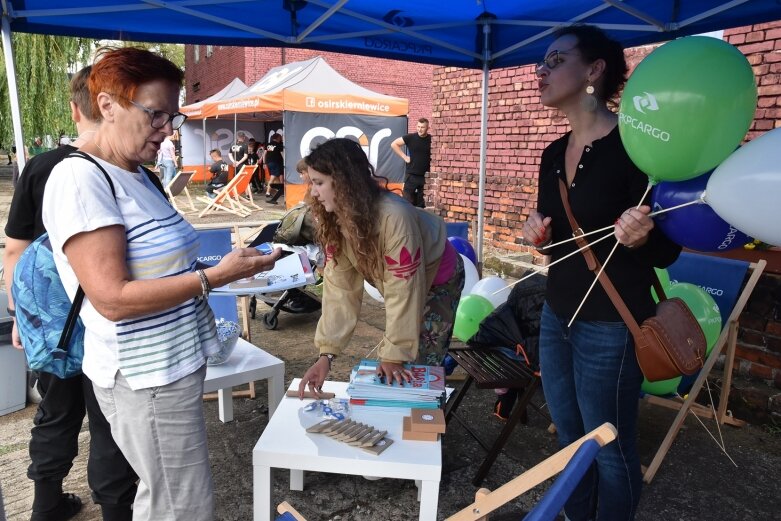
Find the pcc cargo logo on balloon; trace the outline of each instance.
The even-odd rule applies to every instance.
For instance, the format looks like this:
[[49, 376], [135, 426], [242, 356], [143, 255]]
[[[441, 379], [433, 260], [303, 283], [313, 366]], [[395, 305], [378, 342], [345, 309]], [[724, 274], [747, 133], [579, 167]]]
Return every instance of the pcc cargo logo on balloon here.
[[[632, 116], [624, 112], [619, 112], [619, 120], [621, 123], [661, 141], [665, 142], [669, 142], [670, 138], [670, 133], [651, 124], [637, 117]], [[633, 96], [632, 100], [634, 109], [642, 114], [648, 116], [647, 112], [657, 112], [660, 108], [656, 98], [652, 93], [644, 91], [642, 95]]]
[[655, 97], [650, 93], [644, 91], [644, 95], [640, 96], [640, 95], [633, 97], [633, 103], [636, 110], [642, 113], [646, 113], [643, 109], [650, 111], [655, 111], [659, 109], [657, 101]]

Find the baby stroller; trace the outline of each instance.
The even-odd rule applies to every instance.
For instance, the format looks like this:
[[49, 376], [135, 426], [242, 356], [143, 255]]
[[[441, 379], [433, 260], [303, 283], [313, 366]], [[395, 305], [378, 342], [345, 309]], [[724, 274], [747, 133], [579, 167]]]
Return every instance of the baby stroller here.
[[[294, 252], [305, 251], [313, 270], [322, 262], [322, 254], [318, 246], [307, 241], [313, 237], [306, 231], [302, 232], [302, 228], [308, 226], [303, 222], [308, 210], [303, 204], [291, 209], [281, 220], [267, 224], [252, 242], [249, 247], [254, 247], [266, 242], [271, 242], [287, 246], [286, 251]], [[305, 290], [305, 284], [298, 288], [294, 288], [274, 293], [263, 293], [255, 295], [250, 299], [249, 308], [251, 317], [255, 319], [258, 298], [272, 308], [263, 315], [262, 319], [265, 329], [274, 330], [278, 327], [278, 316], [281, 311], [297, 314], [302, 313], [310, 313], [321, 309], [321, 302], [319, 297]]]

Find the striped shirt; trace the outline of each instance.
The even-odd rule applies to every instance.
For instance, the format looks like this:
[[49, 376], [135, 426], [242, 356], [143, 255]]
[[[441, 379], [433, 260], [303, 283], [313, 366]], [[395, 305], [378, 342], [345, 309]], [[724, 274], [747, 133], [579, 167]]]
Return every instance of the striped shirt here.
[[[51, 239], [56, 264], [66, 290], [72, 299], [79, 284], [62, 250], [63, 244], [74, 235], [113, 225], [124, 225], [127, 241], [126, 262], [132, 279], [154, 279], [172, 276], [193, 271], [199, 246], [196, 231], [170, 205], [152, 184], [143, 172], [129, 172], [98, 159], [113, 181], [116, 192], [116, 201], [103, 175], [93, 164], [78, 158], [67, 158], [54, 168], [45, 191], [43, 206], [43, 221]], [[86, 329], [83, 371], [97, 386], [113, 388], [116, 372], [120, 371], [134, 390], [165, 385], [193, 373], [205, 363], [205, 358], [218, 350], [214, 317], [207, 303], [199, 299], [190, 299], [167, 310], [112, 323], [97, 312], [86, 297], [80, 314]]]

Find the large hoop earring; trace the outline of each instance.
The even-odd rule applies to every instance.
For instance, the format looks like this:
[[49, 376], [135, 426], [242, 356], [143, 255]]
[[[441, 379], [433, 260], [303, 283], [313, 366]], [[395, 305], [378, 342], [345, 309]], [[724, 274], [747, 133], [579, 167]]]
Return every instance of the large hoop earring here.
[[598, 102], [597, 98], [594, 95], [595, 90], [593, 85], [589, 84], [585, 89], [586, 95], [582, 100], [582, 107], [585, 111], [590, 112], [594, 112], [597, 110]]

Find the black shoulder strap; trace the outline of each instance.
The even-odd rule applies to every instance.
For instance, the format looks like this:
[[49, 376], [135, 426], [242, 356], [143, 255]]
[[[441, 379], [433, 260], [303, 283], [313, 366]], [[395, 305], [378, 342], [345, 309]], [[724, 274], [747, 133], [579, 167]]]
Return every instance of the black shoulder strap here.
[[[83, 301], [85, 295], [82, 287], [79, 285], [71, 307], [69, 311], [67, 319], [58, 344], [58, 349], [67, 351], [79, 314]], [[71, 153], [68, 157], [78, 157], [86, 160], [96, 165], [103, 174], [109, 185], [113, 196], [116, 200], [116, 194], [114, 185], [110, 177], [103, 167], [91, 156], [78, 150]]]
[[116, 200], [116, 194], [114, 185], [110, 177], [103, 167], [90, 155], [86, 153], [79, 150], [73, 152], [67, 157], [78, 157], [86, 160], [92, 163], [97, 166], [104, 176], [108, 183], [112, 193], [112, 194]]
[[150, 170], [145, 167], [141, 166], [142, 169], [152, 183], [163, 196], [168, 200], [168, 195], [165, 190], [160, 180], [157, 175], [156, 175]]

